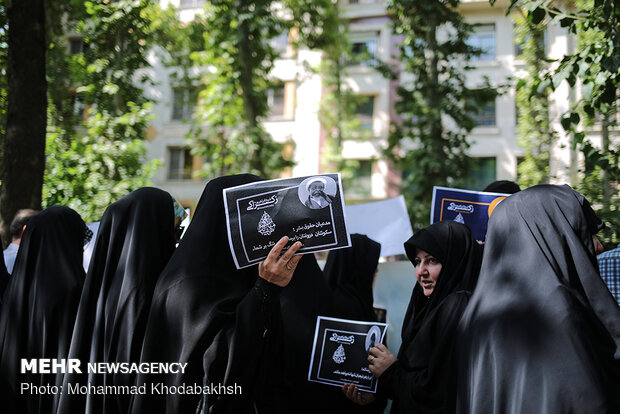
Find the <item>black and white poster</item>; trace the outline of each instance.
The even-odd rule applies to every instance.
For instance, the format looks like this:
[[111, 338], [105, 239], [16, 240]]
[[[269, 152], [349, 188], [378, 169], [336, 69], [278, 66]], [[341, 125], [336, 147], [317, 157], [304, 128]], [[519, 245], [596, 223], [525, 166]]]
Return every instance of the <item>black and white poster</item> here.
[[345, 225], [345, 214], [343, 193], [340, 173], [261, 181], [226, 189], [223, 191], [230, 248], [237, 268], [242, 268], [258, 263], [263, 260], [281, 237], [288, 236], [290, 240], [285, 249], [297, 241], [301, 241], [303, 245], [299, 252], [304, 253], [341, 248], [350, 246], [350, 238]]
[[368, 350], [377, 344], [383, 342], [387, 327], [387, 323], [357, 321], [318, 316], [316, 325], [313, 348], [308, 376], [308, 380], [340, 387], [344, 384], [356, 384], [360, 390], [376, 393], [377, 380], [368, 367]]

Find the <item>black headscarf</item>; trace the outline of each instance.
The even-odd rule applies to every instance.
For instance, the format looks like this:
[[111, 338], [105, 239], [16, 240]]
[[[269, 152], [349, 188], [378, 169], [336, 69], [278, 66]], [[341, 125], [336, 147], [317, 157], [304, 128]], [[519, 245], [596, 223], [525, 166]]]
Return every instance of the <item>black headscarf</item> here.
[[[141, 188], [116, 201], [107, 208], [101, 220], [89, 269], [80, 302], [70, 350], [70, 358], [79, 358], [83, 365], [89, 362], [139, 362], [144, 332], [152, 295], [157, 279], [174, 251], [175, 242], [173, 200], [169, 193], [155, 188]], [[59, 412], [128, 412], [129, 395], [118, 393], [109, 395], [91, 394], [86, 396], [62, 394]], [[130, 374], [91, 374], [85, 375], [67, 375], [64, 380], [66, 389], [68, 383], [88, 383], [92, 385], [134, 385], [135, 376]]]
[[260, 406], [268, 370], [273, 366], [265, 359], [278, 357], [268, 349], [274, 335], [272, 329], [279, 320], [279, 288], [258, 277], [257, 266], [236, 270], [228, 244], [225, 215], [222, 193], [223, 189], [260, 180], [251, 174], [216, 178], [208, 183], [197, 206], [193, 219], [178, 247], [157, 282], [148, 319], [141, 357], [141, 361], [188, 363], [184, 374], [139, 375], [137, 385], [162, 383], [167, 386], [195, 385], [240, 386], [242, 391], [232, 395], [151, 394], [134, 396], [132, 407], [133, 413], [193, 413], [199, 408], [202, 413], [237, 413], [254, 412], [254, 405]]
[[510, 194], [514, 194], [521, 191], [520, 186], [516, 183], [512, 181], [506, 180], [499, 180], [491, 183], [484, 188], [483, 191], [488, 192], [492, 192]]
[[452, 221], [442, 221], [416, 232], [404, 245], [408, 257], [413, 263], [416, 247], [427, 252], [439, 260], [442, 265], [433, 293], [428, 297], [424, 296], [423, 290], [419, 284], [415, 284], [403, 324], [402, 342], [397, 361], [379, 378], [380, 387], [394, 400], [392, 413], [420, 412], [425, 413], [443, 413], [453, 411], [455, 393], [453, 380], [455, 373], [454, 346], [457, 326], [471, 292], [475, 288], [482, 257], [482, 247], [476, 242], [468, 226]]
[[568, 186], [541, 185], [527, 189], [504, 200], [495, 210], [489, 221], [487, 240], [478, 288], [472, 297], [459, 328], [460, 335], [459, 400], [458, 409], [464, 413], [541, 413], [545, 412], [620, 413], [620, 309], [599, 275], [592, 237], [602, 226], [585, 198]]
[[20, 358], [47, 358], [58, 359], [67, 358], [75, 317], [84, 280], [84, 271], [82, 265], [82, 252], [86, 227], [78, 213], [65, 206], [51, 206], [31, 218], [22, 238], [13, 273], [8, 284], [0, 312], [0, 406], [5, 413], [48, 413], [53, 411], [53, 395], [45, 394], [40, 395], [20, 394], [20, 382], [38, 385], [60, 385], [60, 374], [20, 374]]
[[323, 272], [334, 295], [334, 314], [329, 316], [358, 320], [375, 321], [376, 317], [373, 308], [373, 293], [372, 284], [380, 255], [381, 245], [363, 234], [351, 234], [351, 241], [352, 247], [334, 250], [329, 253]]
[[440, 261], [442, 268], [435, 287], [431, 296], [426, 298], [421, 287], [417, 282], [414, 287], [402, 328], [402, 340], [401, 353], [415, 336], [425, 318], [429, 314], [449, 295], [457, 291], [473, 291], [476, 285], [482, 257], [482, 247], [473, 239], [470, 229], [465, 225], [452, 221], [442, 221], [434, 224], [417, 232], [404, 244], [406, 253], [409, 259], [413, 264], [416, 254], [416, 247], [427, 252]]

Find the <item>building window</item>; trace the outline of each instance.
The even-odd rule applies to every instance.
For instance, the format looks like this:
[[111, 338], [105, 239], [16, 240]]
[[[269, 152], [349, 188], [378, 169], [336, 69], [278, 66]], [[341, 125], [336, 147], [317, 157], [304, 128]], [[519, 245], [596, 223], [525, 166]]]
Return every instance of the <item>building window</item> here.
[[205, 0], [180, 0], [180, 7], [183, 8], [197, 8], [201, 7], [205, 4]]
[[197, 90], [192, 88], [193, 89], [178, 87], [173, 88], [173, 101], [172, 120], [188, 120], [192, 118], [194, 113], [197, 100]]
[[496, 108], [495, 101], [492, 101], [481, 107], [479, 111], [473, 115], [474, 122], [477, 127], [494, 127], [496, 124]]
[[371, 187], [372, 167], [373, 161], [369, 159], [364, 159], [362, 160], [355, 160], [352, 162], [356, 164], [353, 168], [351, 179], [345, 180], [344, 184], [347, 194], [356, 197], [371, 197]]
[[[518, 58], [523, 54], [524, 50], [525, 43], [529, 40], [530, 36], [529, 34], [526, 34], [524, 40], [521, 42], [514, 42], [514, 53], [516, 58]], [[546, 56], [547, 31], [546, 33], [545, 31], [543, 36], [539, 38], [539, 42], [538, 46], [543, 52]], [[513, 39], [517, 38], [516, 34], [513, 34]]]
[[192, 170], [193, 158], [189, 148], [181, 147], [168, 147], [168, 162], [168, 180], [187, 180], [192, 178]]
[[351, 49], [349, 59], [347, 63], [349, 65], [355, 65], [368, 66], [372, 65], [376, 62], [377, 52], [377, 40], [376, 35], [370, 35], [366, 36], [360, 36], [356, 38], [354, 37], [351, 42]]
[[480, 157], [478, 158], [474, 158], [474, 166], [471, 171], [467, 180], [467, 188], [481, 190], [494, 181], [496, 181], [496, 157]]
[[289, 81], [272, 87], [267, 92], [267, 102], [269, 110], [268, 116], [270, 121], [287, 120], [293, 120], [295, 116], [295, 105], [296, 81]]
[[269, 89], [267, 99], [268, 97], [269, 117], [284, 117], [286, 108], [285, 101], [285, 85], [281, 84]]
[[372, 130], [373, 126], [374, 106], [375, 96], [357, 96], [355, 104], [355, 116], [360, 122], [360, 128], [367, 130]]
[[495, 59], [495, 24], [485, 24], [483, 25], [475, 26], [474, 31], [467, 40], [467, 44], [481, 50], [482, 54], [478, 56], [472, 57], [472, 60], [491, 60]]
[[75, 37], [69, 39], [69, 51], [71, 55], [74, 55], [82, 53], [87, 49], [87, 45], [81, 37]]

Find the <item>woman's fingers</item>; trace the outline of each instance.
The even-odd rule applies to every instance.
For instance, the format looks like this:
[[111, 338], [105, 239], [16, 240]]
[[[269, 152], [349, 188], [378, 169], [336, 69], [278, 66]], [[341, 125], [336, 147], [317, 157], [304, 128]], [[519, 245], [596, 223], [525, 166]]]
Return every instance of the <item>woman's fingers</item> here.
[[275, 263], [277, 261], [280, 254], [282, 250], [285, 246], [288, 243], [289, 239], [287, 236], [283, 236], [273, 247], [270, 251], [268, 255], [265, 260], [265, 262], [269, 262], [269, 263], [273, 262]]
[[270, 282], [282, 287], [286, 286], [290, 281], [294, 271], [302, 255], [294, 255], [302, 246], [301, 242], [296, 242], [280, 257], [282, 250], [288, 242], [289, 238], [284, 236], [273, 246], [265, 260], [259, 264], [258, 270], [260, 277]]
[[[298, 250], [302, 247], [302, 243], [298, 241], [297, 241], [284, 253], [280, 259], [281, 260], [285, 263], [289, 262], [293, 257]], [[287, 236], [287, 240], [288, 242], [288, 238]]]

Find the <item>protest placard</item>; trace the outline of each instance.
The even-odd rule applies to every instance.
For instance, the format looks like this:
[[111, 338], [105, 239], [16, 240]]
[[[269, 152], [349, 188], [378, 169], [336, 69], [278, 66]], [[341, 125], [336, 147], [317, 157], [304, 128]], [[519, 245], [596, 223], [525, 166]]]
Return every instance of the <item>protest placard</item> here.
[[361, 390], [376, 393], [377, 380], [368, 367], [368, 350], [375, 345], [383, 342], [387, 327], [387, 323], [358, 321], [318, 316], [315, 331], [312, 355], [307, 380], [340, 387], [344, 384], [354, 384]]
[[304, 243], [299, 252], [303, 253], [341, 248], [350, 246], [350, 238], [346, 228], [343, 194], [340, 173], [260, 181], [226, 189], [223, 193], [226, 213], [226, 221], [230, 248], [237, 268], [242, 268], [256, 264], [263, 260], [281, 237], [288, 236], [290, 240], [285, 249], [297, 241]]
[[431, 224], [440, 221], [451, 220], [466, 224], [471, 230], [475, 239], [484, 242], [486, 238], [487, 227], [489, 218], [494, 210], [500, 202], [511, 194], [484, 192], [460, 189], [434, 186], [433, 193], [431, 215]]
[[347, 229], [351, 234], [356, 233], [364, 234], [374, 240], [381, 244], [381, 257], [394, 255], [405, 254], [404, 242], [411, 237], [413, 233], [404, 197], [401, 195], [397, 197], [369, 203], [350, 205], [346, 205], [346, 211]]

